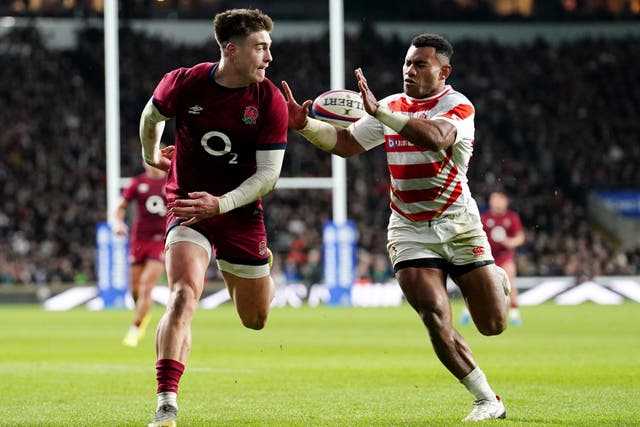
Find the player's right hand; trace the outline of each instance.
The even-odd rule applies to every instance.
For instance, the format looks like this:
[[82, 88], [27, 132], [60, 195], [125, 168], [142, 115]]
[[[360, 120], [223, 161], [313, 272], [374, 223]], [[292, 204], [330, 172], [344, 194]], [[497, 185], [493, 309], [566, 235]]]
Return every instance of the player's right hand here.
[[298, 104], [293, 95], [291, 90], [286, 81], [282, 81], [282, 86], [284, 90], [286, 97], [289, 115], [289, 120], [288, 125], [290, 129], [299, 130], [305, 127], [310, 108], [313, 102], [312, 100], [306, 100], [302, 105]]
[[188, 226], [196, 223], [204, 219], [218, 215], [220, 212], [218, 197], [212, 195], [204, 191], [188, 192], [188, 199], [176, 199], [173, 203], [169, 203], [167, 206], [174, 215], [181, 221], [181, 225]]

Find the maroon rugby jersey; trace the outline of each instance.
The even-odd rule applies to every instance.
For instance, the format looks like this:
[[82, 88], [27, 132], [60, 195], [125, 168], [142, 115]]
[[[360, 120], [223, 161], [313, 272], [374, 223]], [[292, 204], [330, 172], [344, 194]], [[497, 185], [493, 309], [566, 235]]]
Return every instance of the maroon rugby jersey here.
[[[256, 172], [256, 150], [284, 149], [286, 144], [288, 121], [288, 109], [283, 95], [273, 83], [267, 79], [260, 83], [255, 83], [243, 88], [225, 88], [214, 81], [214, 73], [218, 63], [200, 63], [191, 68], [180, 68], [167, 73], [160, 82], [153, 93], [153, 104], [165, 117], [176, 118], [175, 153], [167, 179], [166, 192], [168, 202], [187, 197], [187, 192], [204, 191], [219, 197], [235, 188]], [[249, 207], [262, 207], [259, 199]]]
[[131, 230], [131, 241], [162, 241], [164, 237], [166, 209], [164, 189], [165, 177], [158, 179], [154, 179], [143, 173], [132, 178], [129, 185], [122, 192], [122, 197], [129, 202], [135, 201], [136, 215]]
[[497, 264], [500, 265], [504, 262], [513, 258], [515, 251], [506, 247], [501, 243], [507, 238], [512, 238], [523, 229], [520, 217], [515, 211], [507, 210], [504, 215], [498, 215], [494, 214], [490, 211], [485, 212], [481, 217], [484, 229], [488, 237], [493, 256]]

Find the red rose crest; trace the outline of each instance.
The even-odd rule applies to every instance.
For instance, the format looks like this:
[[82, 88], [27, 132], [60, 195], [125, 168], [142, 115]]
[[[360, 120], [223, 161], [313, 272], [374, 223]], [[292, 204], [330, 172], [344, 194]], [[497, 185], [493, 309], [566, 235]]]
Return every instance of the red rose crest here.
[[251, 106], [245, 108], [244, 113], [242, 120], [245, 124], [250, 125], [255, 125], [259, 115], [258, 108]]

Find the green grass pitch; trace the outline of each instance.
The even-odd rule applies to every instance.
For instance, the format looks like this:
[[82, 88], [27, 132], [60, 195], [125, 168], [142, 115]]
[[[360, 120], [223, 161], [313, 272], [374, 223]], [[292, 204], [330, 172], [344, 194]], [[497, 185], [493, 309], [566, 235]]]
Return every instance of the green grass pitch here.
[[[179, 389], [179, 426], [457, 426], [472, 408], [472, 398], [436, 359], [418, 317], [407, 305], [395, 308], [274, 308], [267, 328], [260, 332], [243, 329], [231, 304], [214, 310], [199, 310], [193, 324], [193, 349]], [[640, 425], [640, 304], [627, 303], [617, 306], [580, 305], [566, 308], [550, 304], [522, 308], [524, 326], [510, 328], [499, 337], [483, 337], [471, 326], [459, 327], [496, 392], [503, 396], [509, 418], [484, 424], [509, 426], [615, 426]], [[46, 312], [36, 306], [1, 306], [0, 311], [0, 426], [146, 426], [155, 410], [155, 378], [152, 330], [137, 349], [123, 347], [120, 343], [133, 314], [122, 309], [93, 312], [81, 308], [66, 312]], [[162, 307], [155, 307], [151, 330], [162, 313]], [[454, 310], [456, 318], [462, 306], [455, 301]]]

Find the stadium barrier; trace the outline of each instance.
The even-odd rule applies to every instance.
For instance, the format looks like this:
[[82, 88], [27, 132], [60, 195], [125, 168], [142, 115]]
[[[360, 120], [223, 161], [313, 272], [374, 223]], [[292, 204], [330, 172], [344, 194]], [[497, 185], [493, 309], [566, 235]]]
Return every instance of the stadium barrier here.
[[[601, 276], [578, 284], [573, 277], [519, 277], [515, 284], [520, 291], [519, 302], [522, 307], [546, 303], [561, 305], [574, 305], [588, 302], [607, 305], [628, 302], [640, 303], [640, 276]], [[46, 310], [64, 310], [84, 306], [88, 309], [95, 310], [105, 308], [97, 284], [80, 286], [59, 284], [45, 285], [27, 284], [29, 285], [0, 285], [0, 304], [26, 304], [41, 303]], [[391, 279], [388, 283], [354, 283], [349, 292], [350, 307], [385, 307], [402, 305], [404, 299], [396, 281]], [[314, 307], [329, 304], [331, 296], [329, 287], [323, 284], [318, 284], [308, 287], [300, 283], [291, 283], [277, 288], [276, 294], [272, 306], [277, 307], [300, 307], [305, 304]], [[220, 305], [230, 303], [229, 295], [221, 280], [207, 284], [200, 302], [201, 309], [214, 309]], [[152, 298], [159, 304], [166, 304], [169, 294], [168, 288], [162, 284], [154, 288]], [[448, 282], [448, 291], [453, 299], [460, 298], [460, 294], [455, 284]], [[124, 299], [124, 307], [130, 309], [134, 307], [131, 297], [128, 293]]]

